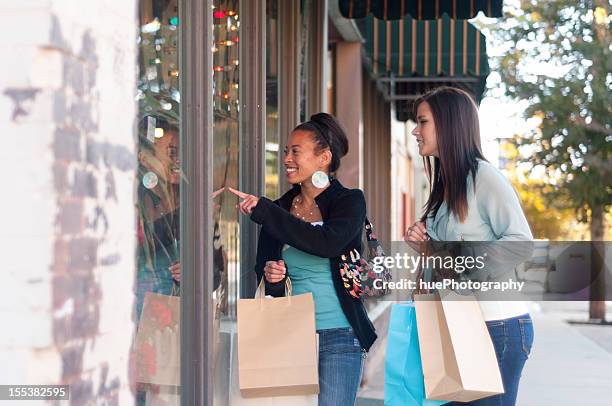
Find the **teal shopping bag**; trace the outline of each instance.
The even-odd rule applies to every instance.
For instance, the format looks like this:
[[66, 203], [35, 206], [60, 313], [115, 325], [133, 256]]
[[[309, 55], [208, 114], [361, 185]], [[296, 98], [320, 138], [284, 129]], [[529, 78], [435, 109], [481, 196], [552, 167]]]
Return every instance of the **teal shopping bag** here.
[[437, 406], [446, 403], [446, 401], [432, 400], [425, 399], [425, 387], [418, 339], [415, 308], [413, 302], [399, 303], [392, 306], [388, 332], [385, 366], [384, 403], [389, 406]]

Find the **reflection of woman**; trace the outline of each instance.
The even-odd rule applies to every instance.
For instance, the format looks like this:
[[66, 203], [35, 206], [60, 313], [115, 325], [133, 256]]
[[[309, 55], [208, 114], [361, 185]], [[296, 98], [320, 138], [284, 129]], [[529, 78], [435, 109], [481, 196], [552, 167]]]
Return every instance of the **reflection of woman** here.
[[[455, 241], [513, 241], [513, 247], [532, 245], [528, 241], [533, 239], [517, 195], [508, 181], [499, 170], [485, 160], [481, 152], [477, 106], [467, 93], [457, 89], [441, 87], [424, 96], [415, 103], [417, 124], [413, 132], [416, 138], [420, 155], [426, 158], [426, 166], [429, 176], [431, 193], [421, 220], [413, 224], [406, 233], [405, 240], [413, 246], [428, 240]], [[533, 326], [528, 310], [522, 302], [502, 302], [480, 301], [480, 305], [495, 348], [506, 393], [468, 403], [472, 405], [515, 405], [521, 372], [530, 352], [533, 339]], [[433, 156], [433, 169], [429, 160]]]
[[220, 221], [221, 209], [223, 205], [223, 194], [225, 187], [223, 186], [212, 193], [213, 205], [213, 217], [214, 221], [213, 230], [213, 249], [212, 253], [213, 263], [213, 295], [215, 307], [214, 310], [215, 319], [219, 318], [223, 314], [227, 314], [227, 307], [228, 303], [227, 298], [227, 288], [228, 280], [227, 276], [228, 258], [224, 245], [222, 243], [222, 237], [220, 225]]
[[145, 294], [149, 291], [170, 295], [175, 291], [180, 280], [180, 270], [178, 241], [179, 237], [179, 197], [180, 167], [178, 157], [178, 128], [162, 122], [157, 125], [164, 130], [163, 136], [152, 143], [146, 139], [141, 138], [139, 156], [139, 183], [138, 187], [139, 207], [139, 245], [138, 256], [139, 268], [137, 280], [137, 314], [139, 319]]
[[339, 257], [351, 249], [361, 250], [361, 239], [366, 213], [365, 197], [359, 189], [346, 189], [335, 179], [329, 180], [329, 176], [338, 169], [341, 157], [348, 152], [348, 140], [338, 122], [328, 114], [320, 113], [311, 117], [311, 120], [297, 126], [288, 139], [284, 162], [288, 182], [293, 185], [292, 189], [275, 202], [233, 190], [243, 199], [239, 209], [245, 214], [250, 214], [252, 220], [262, 225], [260, 236], [255, 270], [259, 279], [265, 277], [267, 294], [283, 297], [285, 275], [290, 275], [295, 295], [312, 291], [315, 302], [316, 329], [319, 334], [319, 379], [320, 383], [319, 406], [354, 405], [360, 380], [364, 355], [377, 337], [361, 301], [353, 298], [345, 291], [338, 268]]

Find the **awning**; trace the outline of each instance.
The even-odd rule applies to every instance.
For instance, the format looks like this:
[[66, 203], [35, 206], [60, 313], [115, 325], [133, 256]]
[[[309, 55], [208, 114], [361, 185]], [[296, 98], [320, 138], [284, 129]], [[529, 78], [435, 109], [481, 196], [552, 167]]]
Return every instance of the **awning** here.
[[454, 19], [470, 19], [476, 16], [480, 11], [489, 17], [502, 17], [503, 0], [338, 0], [341, 14], [346, 18], [358, 19], [367, 17], [370, 13], [380, 20], [397, 20], [407, 15], [419, 20], [423, 19], [427, 20], [436, 19], [446, 15]]
[[447, 16], [437, 20], [416, 20], [410, 17], [397, 21], [383, 21], [371, 16], [357, 23], [366, 39], [364, 62], [377, 86], [387, 101], [395, 102], [399, 120], [406, 121], [410, 116], [412, 102], [420, 95], [431, 89], [443, 85], [450, 85], [462, 88], [473, 94], [478, 101], [484, 92], [489, 69], [485, 37], [481, 32], [466, 20], [454, 20]]

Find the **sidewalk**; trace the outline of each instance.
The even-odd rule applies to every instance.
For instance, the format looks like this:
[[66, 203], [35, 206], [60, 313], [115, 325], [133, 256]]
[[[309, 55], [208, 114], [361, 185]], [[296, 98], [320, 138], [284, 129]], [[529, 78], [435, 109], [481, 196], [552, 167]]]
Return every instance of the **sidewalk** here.
[[538, 305], [533, 305], [532, 316], [534, 320], [535, 336], [533, 350], [524, 370], [517, 404], [522, 406], [541, 405], [572, 405], [587, 404], [591, 406], [610, 405], [612, 401], [612, 351], [608, 351], [584, 334], [588, 330], [591, 336], [599, 338], [609, 335], [612, 337], [612, 326], [580, 326], [567, 324], [566, 320], [583, 320], [587, 318], [587, 312], [578, 309], [589, 307], [587, 303], [573, 302], [546, 302], [541, 304], [541, 311], [537, 311]]
[[[588, 316], [585, 311], [587, 304], [579, 302], [548, 302], [540, 304], [534, 303], [530, 304], [535, 330], [535, 338], [532, 352], [523, 372], [517, 405], [522, 406], [570, 406], [587, 404], [591, 406], [612, 405], [612, 327], [571, 325], [566, 320], [584, 320]], [[368, 366], [374, 367], [367, 371], [367, 384], [359, 393], [358, 406], [382, 406], [384, 397], [384, 353], [380, 350], [368, 356]], [[612, 318], [612, 309], [608, 309], [608, 315]]]

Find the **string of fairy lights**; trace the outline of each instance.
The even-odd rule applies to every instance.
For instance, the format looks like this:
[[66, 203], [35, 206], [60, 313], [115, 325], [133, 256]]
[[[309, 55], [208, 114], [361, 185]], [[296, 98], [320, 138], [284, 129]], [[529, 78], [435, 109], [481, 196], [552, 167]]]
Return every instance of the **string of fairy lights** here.
[[[138, 90], [137, 98], [140, 102], [144, 116], [160, 116], [170, 121], [178, 121], [180, 97], [178, 86], [179, 73], [176, 41], [179, 22], [178, 16], [172, 15], [157, 15], [143, 23], [138, 41], [143, 59], [141, 78]], [[224, 1], [211, 6], [213, 10], [213, 42], [210, 49], [213, 54], [213, 107], [218, 114], [234, 118], [239, 111], [239, 40], [240, 22], [236, 1]], [[163, 137], [163, 129], [153, 124], [153, 128], [146, 132], [150, 141]]]
[[213, 52], [214, 92], [213, 104], [216, 111], [225, 111], [230, 114], [239, 111], [239, 102], [238, 97], [239, 83], [239, 52], [238, 47], [240, 22], [238, 12], [227, 4], [224, 6], [219, 5], [217, 6], [213, 5], [213, 43], [210, 50]]
[[140, 76], [137, 93], [141, 117], [144, 122], [142, 135], [152, 143], [164, 136], [165, 129], [160, 125], [160, 119], [172, 124], [177, 124], [179, 119], [180, 92], [179, 87], [178, 44], [178, 33], [179, 19], [177, 15], [179, 6], [175, 3], [169, 3], [164, 9], [157, 9], [152, 6], [141, 9], [143, 22], [140, 28], [140, 34], [137, 41], [140, 52]]

